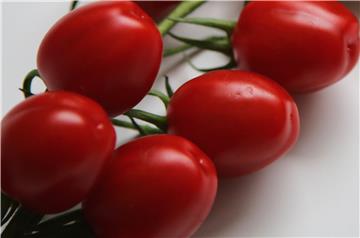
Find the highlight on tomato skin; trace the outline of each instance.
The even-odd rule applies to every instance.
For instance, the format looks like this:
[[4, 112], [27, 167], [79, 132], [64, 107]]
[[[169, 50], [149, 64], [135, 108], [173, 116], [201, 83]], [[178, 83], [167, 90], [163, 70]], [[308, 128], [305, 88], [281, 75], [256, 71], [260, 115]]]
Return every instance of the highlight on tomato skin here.
[[299, 132], [299, 116], [296, 104], [286, 91], [275, 82], [263, 76], [254, 73], [236, 70], [220, 70], [207, 73], [189, 81], [177, 90], [173, 96], [168, 107], [168, 127], [169, 133], [181, 136], [190, 140], [206, 153], [215, 163], [219, 177], [233, 177], [240, 176], [257, 171], [282, 156], [296, 143]]
[[105, 168], [102, 175], [90, 196], [83, 204], [84, 213], [87, 220], [99, 238], [136, 237], [190, 237], [204, 221], [208, 214], [215, 198], [217, 187], [217, 175], [212, 161], [196, 146], [184, 138], [167, 134], [142, 137], [134, 140], [122, 146], [115, 151], [111, 160]]
[[38, 51], [37, 64], [40, 75], [47, 87], [50, 91], [63, 90], [75, 92], [90, 97], [104, 107], [110, 116], [117, 116], [132, 108], [147, 94], [156, 78], [160, 66], [162, 55], [162, 38], [153, 20], [135, 3], [126, 1], [99, 1], [87, 4], [72, 11], [59, 20], [49, 31], [42, 41]]
[[44, 93], [40, 95], [32, 96], [16, 106], [2, 119], [1, 126], [1, 187], [2, 191], [21, 203], [26, 208], [39, 214], [57, 213], [67, 210], [85, 199], [96, 180], [106, 160], [111, 154], [115, 145], [115, 132], [105, 112], [96, 102], [77, 94], [59, 91]]
[[232, 36], [232, 44], [234, 53], [240, 68], [262, 74], [276, 81], [292, 93], [305, 93], [315, 91], [336, 83], [352, 70], [358, 60], [360, 48], [359, 31], [359, 23], [357, 18], [342, 4], [337, 1], [315, 1], [283, 1], [261, 2], [252, 1], [245, 7], [240, 16]]

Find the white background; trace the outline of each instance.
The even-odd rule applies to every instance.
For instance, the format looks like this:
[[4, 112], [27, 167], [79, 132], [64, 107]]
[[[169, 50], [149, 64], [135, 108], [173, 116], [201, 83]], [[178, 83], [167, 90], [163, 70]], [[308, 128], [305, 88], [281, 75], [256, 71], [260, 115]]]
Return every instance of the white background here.
[[[340, 82], [320, 92], [296, 97], [301, 116], [301, 135], [295, 148], [285, 156], [265, 169], [255, 174], [236, 179], [221, 181], [217, 199], [212, 212], [208, 219], [194, 237], [207, 237], [282, 236], [358, 236], [359, 230], [359, 192], [358, 188], [359, 170], [358, 158], [359, 132], [359, 64], [350, 74]], [[9, 109], [22, 100], [22, 95], [18, 89], [21, 85], [22, 80], [28, 71], [36, 67], [36, 52], [42, 38], [52, 24], [68, 11], [69, 4], [64, 2], [50, 3], [43, 2], [17, 3], [5, 2], [2, 11], [3, 34], [2, 75], [2, 109], [5, 114]], [[182, 55], [166, 59], [159, 75], [168, 74], [174, 87], [178, 87], [184, 82], [199, 74], [186, 64], [181, 62]], [[236, 19], [242, 7], [241, 2], [208, 2], [192, 15], [232, 19]], [[215, 66], [225, 62], [224, 57], [208, 52], [194, 55], [194, 63], [203, 67]], [[179, 34], [195, 37], [204, 36], [214, 31], [197, 26], [181, 25], [172, 30]], [[156, 99], [147, 97], [138, 107], [157, 113], [164, 113], [162, 106]], [[123, 129], [117, 129], [119, 145], [136, 134]], [[155, 87], [163, 89], [163, 78], [159, 77]], [[38, 92], [42, 87], [41, 82], [36, 82], [35, 88]], [[168, 40], [165, 44], [174, 44]]]

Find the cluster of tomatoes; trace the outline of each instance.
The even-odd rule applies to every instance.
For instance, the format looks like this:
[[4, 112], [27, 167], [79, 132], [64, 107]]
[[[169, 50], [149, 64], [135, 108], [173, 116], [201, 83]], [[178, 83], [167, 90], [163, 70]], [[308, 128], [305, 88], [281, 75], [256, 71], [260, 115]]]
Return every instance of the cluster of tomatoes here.
[[2, 191], [35, 214], [49, 214], [63, 212], [81, 202], [85, 217], [97, 237], [111, 238], [126, 237], [189, 237], [197, 230], [209, 213], [216, 195], [218, 177], [236, 177], [257, 171], [286, 153], [296, 142], [299, 132], [299, 116], [296, 104], [289, 93], [306, 93], [326, 87], [343, 78], [357, 62], [359, 53], [359, 24], [357, 18], [339, 2], [251, 2], [245, 7], [230, 36], [233, 56], [240, 69], [211, 71], [187, 82], [170, 96], [166, 117], [160, 124], [153, 119], [160, 135], [149, 135], [135, 139], [114, 150], [116, 136], [110, 118], [126, 113], [146, 96], [158, 74], [163, 52], [162, 37], [154, 20], [159, 21], [180, 3], [176, 2], [140, 2], [141, 7], [133, 2], [111, 1], [89, 3], [67, 14], [53, 26], [42, 41], [37, 58], [38, 72], [49, 91], [28, 98], [16, 106], [3, 118], [1, 135]]

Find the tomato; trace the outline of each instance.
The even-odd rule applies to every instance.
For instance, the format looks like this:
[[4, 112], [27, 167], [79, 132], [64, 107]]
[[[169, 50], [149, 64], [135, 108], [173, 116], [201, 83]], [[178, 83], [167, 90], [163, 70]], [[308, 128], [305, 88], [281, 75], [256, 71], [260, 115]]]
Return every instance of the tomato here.
[[99, 238], [109, 238], [128, 237], [136, 238], [161, 237], [189, 237], [201, 224], [207, 216], [213, 203], [217, 188], [217, 176], [213, 165], [206, 155], [193, 144], [180, 137], [169, 135], [154, 135], [137, 139], [126, 144], [115, 151], [112, 159], [104, 170], [103, 175], [89, 197], [83, 204], [85, 217]]
[[27, 208], [35, 212], [42, 214], [61, 212], [70, 208], [83, 200], [88, 194], [100, 172], [106, 160], [111, 154], [115, 144], [115, 133], [105, 111], [95, 102], [85, 97], [72, 93], [58, 91], [45, 93], [40, 95], [30, 97], [13, 108], [2, 120], [1, 141], [2, 152], [1, 157], [1, 176], [2, 180], [1, 187], [4, 192], [21, 203]]
[[179, 3], [179, 1], [137, 1], [136, 3], [145, 11], [156, 21], [158, 22], [164, 19]]
[[235, 55], [241, 68], [257, 72], [275, 80], [291, 92], [296, 93], [304, 93], [321, 89], [338, 81], [346, 75], [355, 65], [359, 56], [359, 24], [357, 19], [348, 9], [338, 2], [319, 2], [284, 1], [254, 2], [248, 4], [243, 10], [233, 33], [232, 40]]
[[153, 21], [143, 10], [134, 3], [121, 1], [107, 1], [103, 2], [90, 3], [71, 12], [57, 22], [46, 35], [40, 46], [37, 58], [39, 72], [49, 90], [66, 90], [76, 92], [88, 96], [102, 105], [110, 116], [115, 116], [123, 113], [134, 106], [144, 97], [151, 87], [156, 77], [159, 68], [162, 55], [162, 38]]
[[200, 147], [214, 162], [220, 176], [227, 177], [238, 176], [253, 172], [267, 165], [281, 156], [295, 143], [299, 132], [299, 117], [297, 107], [293, 100], [284, 89], [274, 82], [263, 76], [248, 72], [225, 70], [211, 72], [198, 77], [186, 83], [176, 91], [171, 100], [168, 109], [168, 121], [169, 133], [185, 137]]

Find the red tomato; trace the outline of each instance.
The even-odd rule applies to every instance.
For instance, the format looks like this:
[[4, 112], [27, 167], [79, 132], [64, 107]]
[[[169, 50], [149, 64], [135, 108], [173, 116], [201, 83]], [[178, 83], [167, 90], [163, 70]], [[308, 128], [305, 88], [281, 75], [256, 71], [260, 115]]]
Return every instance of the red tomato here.
[[88, 199], [83, 204], [85, 216], [99, 238], [110, 238], [129, 237], [133, 238], [166, 237], [189, 237], [201, 224], [207, 216], [213, 203], [217, 188], [217, 179], [216, 172], [212, 163], [204, 153], [198, 149], [195, 145], [180, 137], [168, 135], [158, 135], [139, 138], [122, 146], [114, 152], [113, 158], [104, 170], [103, 175]]
[[1, 186], [3, 191], [33, 211], [42, 214], [61, 212], [70, 208], [83, 200], [87, 196], [95, 181], [104, 163], [113, 150], [115, 142], [115, 132], [104, 110], [92, 100], [76, 94], [58, 91], [59, 92], [50, 92], [28, 98], [12, 109], [2, 120], [1, 141], [2, 154], [1, 159]]
[[83, 94], [99, 102], [112, 117], [123, 113], [134, 106], [144, 97], [151, 87], [156, 77], [159, 68], [162, 55], [162, 38], [153, 21], [142, 9], [132, 2], [114, 1], [90, 3], [71, 12], [54, 25], [44, 38], [39, 49], [37, 61], [39, 72], [49, 90], [67, 90]]
[[179, 3], [179, 1], [137, 1], [136, 3], [152, 17], [157, 22], [165, 18]]
[[291, 92], [302, 93], [317, 90], [333, 84], [345, 76], [355, 65], [359, 56], [359, 24], [357, 18], [339, 2], [307, 2], [289, 1], [253, 2], [247, 5], [241, 14], [233, 35], [232, 41], [235, 55], [241, 68], [257, 72], [274, 79]]
[[262, 76], [249, 72], [222, 70], [205, 74], [188, 82], [175, 92], [168, 108], [168, 119], [169, 133], [180, 135], [188, 139], [200, 147], [214, 162], [220, 176], [229, 177], [243, 175], [258, 170], [283, 155], [296, 141], [299, 131], [299, 117], [297, 107], [293, 100], [284, 89], [274, 82]]

